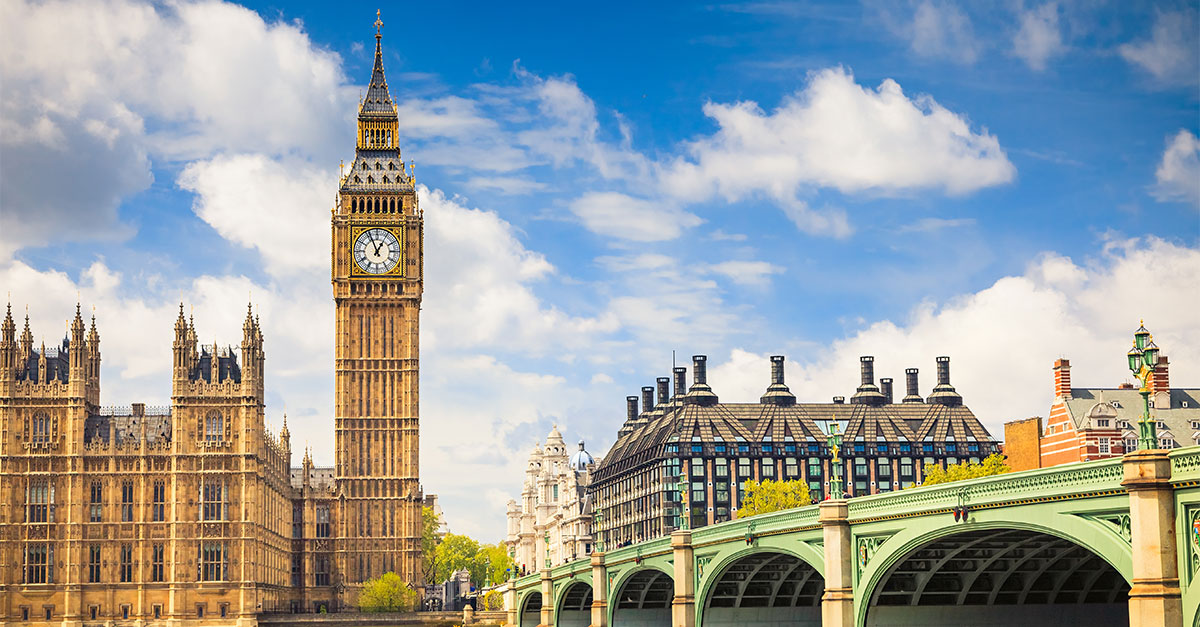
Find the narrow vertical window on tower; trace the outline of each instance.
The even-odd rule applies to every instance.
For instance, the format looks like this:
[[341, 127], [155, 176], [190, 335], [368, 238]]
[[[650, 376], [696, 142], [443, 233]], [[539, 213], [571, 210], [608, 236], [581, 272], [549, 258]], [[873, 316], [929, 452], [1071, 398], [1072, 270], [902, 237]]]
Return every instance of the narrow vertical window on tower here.
[[133, 503], [134, 493], [133, 481], [124, 481], [121, 485], [121, 522], [132, 522], [134, 518], [134, 507]]
[[103, 518], [103, 483], [99, 480], [92, 480], [90, 488], [90, 497], [89, 522], [102, 522]]
[[157, 522], [161, 522], [165, 520], [165, 482], [161, 480], [156, 480], [153, 485], [152, 504], [152, 521]]
[[30, 480], [27, 489], [27, 522], [34, 523], [41, 523], [48, 522], [50, 483], [49, 478], [35, 478]]

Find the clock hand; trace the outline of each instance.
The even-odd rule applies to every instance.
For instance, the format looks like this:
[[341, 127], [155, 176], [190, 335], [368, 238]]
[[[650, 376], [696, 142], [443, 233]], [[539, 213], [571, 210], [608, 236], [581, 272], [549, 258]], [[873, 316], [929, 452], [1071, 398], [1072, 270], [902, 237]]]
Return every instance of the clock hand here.
[[376, 241], [372, 243], [376, 244], [375, 245], [374, 253], [377, 257], [380, 253], [380, 250], [384, 242], [380, 241]]

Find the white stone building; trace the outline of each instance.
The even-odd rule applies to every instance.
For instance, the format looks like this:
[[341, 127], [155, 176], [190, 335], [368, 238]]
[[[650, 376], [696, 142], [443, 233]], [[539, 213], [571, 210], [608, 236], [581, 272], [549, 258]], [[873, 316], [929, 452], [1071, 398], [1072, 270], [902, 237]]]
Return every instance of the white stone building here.
[[528, 573], [586, 556], [592, 552], [592, 506], [585, 493], [590, 481], [590, 472], [597, 462], [584, 448], [584, 442], [580, 441], [576, 451], [569, 453], [560, 432], [555, 426], [548, 435], [545, 446], [536, 445], [529, 455], [520, 501], [510, 500], [507, 507], [507, 536], [505, 543], [518, 568], [523, 572]]

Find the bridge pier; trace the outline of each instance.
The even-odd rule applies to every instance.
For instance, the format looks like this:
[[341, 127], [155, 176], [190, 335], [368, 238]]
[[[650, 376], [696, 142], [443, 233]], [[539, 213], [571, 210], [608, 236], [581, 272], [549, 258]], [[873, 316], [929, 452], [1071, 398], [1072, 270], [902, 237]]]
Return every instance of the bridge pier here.
[[554, 617], [555, 601], [553, 597], [553, 582], [551, 578], [551, 570], [545, 567], [541, 572], [540, 582], [541, 586], [542, 603], [540, 611], [540, 623], [538, 627], [554, 627]]
[[510, 580], [507, 588], [504, 593], [504, 599], [506, 611], [506, 626], [517, 627], [519, 624], [520, 609], [517, 604], [518, 600], [518, 596], [515, 586], [515, 580]]
[[1123, 485], [1129, 493], [1130, 523], [1131, 527], [1133, 584], [1129, 594], [1130, 627], [1182, 625], [1182, 602], [1178, 571], [1174, 492], [1171, 485], [1171, 464], [1168, 450], [1145, 450], [1126, 454], [1123, 460]]
[[823, 501], [819, 506], [819, 520], [823, 528], [825, 580], [825, 591], [821, 599], [822, 627], [854, 627], [853, 557], [851, 547], [851, 533], [848, 518], [848, 506], [845, 499]]
[[677, 530], [671, 534], [671, 542], [673, 557], [673, 570], [674, 596], [672, 602], [672, 627], [694, 627], [696, 622], [695, 606], [694, 555], [692, 544], [692, 532], [688, 530]]
[[591, 627], [607, 627], [607, 579], [605, 561], [605, 554], [601, 552], [594, 552], [591, 557], [593, 601], [591, 607]]

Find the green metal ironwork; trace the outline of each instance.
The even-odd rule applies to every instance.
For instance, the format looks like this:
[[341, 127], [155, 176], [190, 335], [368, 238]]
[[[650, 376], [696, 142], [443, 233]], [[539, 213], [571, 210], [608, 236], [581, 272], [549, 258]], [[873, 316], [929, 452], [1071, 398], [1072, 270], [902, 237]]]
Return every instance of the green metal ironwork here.
[[1154, 371], [1158, 363], [1159, 349], [1154, 343], [1151, 334], [1144, 326], [1143, 320], [1139, 328], [1134, 335], [1133, 346], [1127, 354], [1129, 368], [1135, 377], [1141, 384], [1139, 392], [1143, 400], [1143, 413], [1139, 420], [1139, 449], [1148, 450], [1159, 448], [1156, 430], [1156, 423], [1151, 418], [1149, 408], [1150, 385]]
[[[865, 624], [873, 592], [893, 566], [918, 547], [965, 531], [987, 529], [1015, 529], [1033, 531], [1066, 539], [1104, 558], [1125, 580], [1131, 580], [1133, 557], [1128, 525], [1129, 497], [1123, 485], [1123, 459], [1110, 458], [857, 497], [846, 502], [854, 550], [855, 624]], [[812, 505], [704, 526], [691, 532], [695, 555], [695, 591], [697, 626], [703, 621], [704, 605], [726, 567], [744, 556], [760, 552], [786, 553], [802, 559], [819, 573], [824, 573], [824, 544], [818, 506]], [[674, 573], [670, 537], [660, 537], [643, 543], [616, 548], [605, 554], [607, 582], [594, 582], [607, 587], [609, 598], [616, 598], [623, 584], [637, 573], [649, 569]], [[1170, 451], [1171, 477], [1178, 503], [1176, 533], [1181, 540], [1195, 534], [1194, 523], [1200, 520], [1200, 446]], [[1200, 614], [1200, 543], [1182, 542], [1181, 547], [1181, 584], [1185, 616]], [[554, 566], [550, 575], [557, 588], [565, 590], [572, 578], [580, 579], [590, 574], [590, 564], [581, 560]], [[540, 590], [540, 575], [534, 573], [511, 582], [522, 608], [524, 599]], [[972, 513], [967, 524], [955, 523], [949, 511], [969, 501]], [[840, 450], [840, 435], [828, 441]], [[607, 609], [612, 625], [616, 602]], [[681, 485], [688, 478], [681, 472]]]
[[840, 455], [842, 438], [837, 422], [831, 422], [829, 428], [829, 434], [827, 438], [827, 443], [832, 454], [831, 472], [829, 494], [830, 499], [840, 499], [844, 493], [842, 486], [842, 463]]

